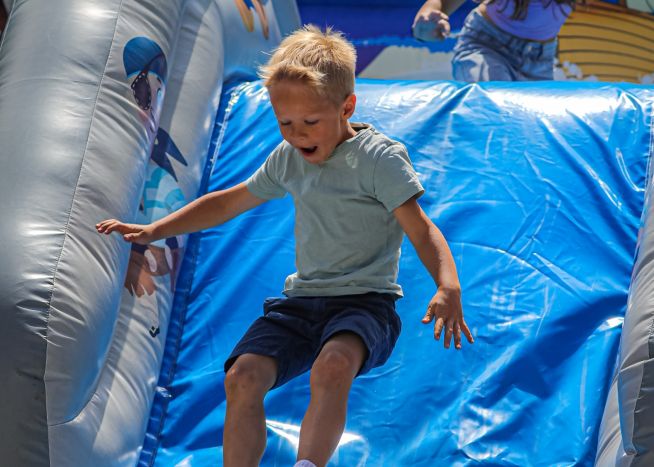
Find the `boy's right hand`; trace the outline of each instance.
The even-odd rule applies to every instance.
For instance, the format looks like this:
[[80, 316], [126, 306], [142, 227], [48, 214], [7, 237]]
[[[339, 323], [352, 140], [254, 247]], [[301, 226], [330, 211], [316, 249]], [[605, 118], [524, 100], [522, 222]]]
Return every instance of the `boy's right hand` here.
[[420, 41], [429, 41], [442, 40], [448, 36], [451, 29], [448, 15], [437, 9], [423, 7], [416, 15], [412, 28], [413, 36]]
[[115, 231], [123, 235], [123, 240], [133, 243], [144, 245], [148, 244], [156, 240], [153, 230], [152, 225], [126, 224], [114, 219], [109, 219], [96, 224], [96, 230], [100, 233], [108, 235]]

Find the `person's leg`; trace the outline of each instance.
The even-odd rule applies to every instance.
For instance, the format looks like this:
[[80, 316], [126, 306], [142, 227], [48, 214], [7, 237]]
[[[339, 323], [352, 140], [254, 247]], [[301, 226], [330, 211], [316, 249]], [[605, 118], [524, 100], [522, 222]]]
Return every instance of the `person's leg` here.
[[367, 355], [367, 348], [359, 336], [350, 332], [343, 332], [335, 335], [325, 343], [312, 367], [310, 380], [311, 394], [311, 400], [301, 426], [298, 455], [298, 460], [308, 459], [319, 467], [325, 466], [338, 444], [344, 429], [349, 391], [353, 380], [361, 367]]
[[520, 71], [522, 76], [522, 80], [534, 81], [539, 80], [545, 80], [549, 81], [554, 79], [554, 68], [557, 45], [557, 41], [552, 41], [544, 44], [533, 44], [533, 50], [526, 52], [532, 52], [525, 55]]
[[245, 354], [238, 357], [225, 376], [225, 386], [227, 406], [223, 438], [223, 461], [225, 467], [254, 467], [258, 466], [266, 446], [266, 428], [263, 401], [265, 395], [274, 384], [277, 376], [277, 364], [275, 358], [253, 354]]
[[499, 81], [515, 81], [515, 75], [510, 64], [505, 61], [500, 54], [481, 45], [477, 50], [473, 50], [455, 55], [452, 62], [453, 78], [458, 81], [462, 81], [471, 83], [476, 82]]
[[458, 81], [473, 82], [498, 81], [512, 81], [516, 79], [514, 58], [510, 50], [510, 44], [512, 40], [512, 36], [493, 25], [479, 11], [473, 10], [468, 16], [453, 50], [452, 67], [453, 78]]

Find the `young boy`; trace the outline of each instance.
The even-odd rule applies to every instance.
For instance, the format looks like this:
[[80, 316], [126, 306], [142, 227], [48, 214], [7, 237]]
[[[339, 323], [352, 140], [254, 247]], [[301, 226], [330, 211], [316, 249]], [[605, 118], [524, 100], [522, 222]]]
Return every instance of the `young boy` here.
[[396, 281], [403, 230], [407, 234], [438, 288], [422, 321], [427, 324], [435, 318], [434, 336], [438, 340], [445, 327], [444, 347], [449, 348], [452, 337], [459, 350], [463, 333], [471, 344], [474, 340], [463, 318], [460, 287], [452, 255], [443, 236], [415, 201], [424, 192], [403, 145], [382, 135], [369, 125], [349, 123], [357, 102], [354, 92], [355, 49], [338, 33], [309, 26], [285, 38], [261, 72], [284, 140], [270, 155], [264, 164], [246, 181], [232, 188], [207, 194], [165, 218], [148, 225], [125, 224], [113, 219], [97, 224], [97, 231], [107, 234], [117, 230], [128, 241], [144, 244], [167, 237], [200, 230], [222, 223], [273, 198], [291, 193], [295, 202], [296, 272], [286, 279], [283, 298], [265, 301], [264, 316], [255, 321], [224, 364], [227, 404], [223, 450], [225, 467], [258, 465], [265, 449], [266, 431], [263, 401], [266, 392], [311, 369], [311, 401], [301, 426], [297, 466], [325, 466], [337, 446], [345, 425], [348, 395], [353, 379], [388, 360], [402, 325], [395, 311], [395, 300], [403, 295]]

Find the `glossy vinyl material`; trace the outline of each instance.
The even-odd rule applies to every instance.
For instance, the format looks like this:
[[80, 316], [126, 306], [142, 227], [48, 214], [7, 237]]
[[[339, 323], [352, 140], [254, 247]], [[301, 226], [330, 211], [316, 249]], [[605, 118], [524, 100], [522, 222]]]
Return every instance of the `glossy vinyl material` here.
[[[136, 35], [147, 33], [165, 55], [171, 54], [183, 1], [179, 0], [151, 1], [89, 0], [15, 0], [0, 48], [0, 198], [4, 199], [0, 229], [4, 247], [0, 251], [0, 373], [3, 378], [0, 396], [0, 464], [13, 466], [74, 465], [127, 465], [134, 462], [145, 431], [150, 397], [133, 386], [125, 399], [114, 399], [119, 385], [144, 380], [142, 366], [135, 370], [137, 377], [129, 382], [115, 358], [121, 351], [119, 299], [129, 247], [117, 238], [104, 239], [95, 232], [94, 223], [109, 217], [132, 219], [137, 210], [153, 136], [142, 123], [128, 83], [122, 58], [125, 44]], [[159, 116], [152, 114], [151, 127], [156, 128]], [[131, 358], [132, 370], [139, 360]]]
[[[546, 83], [463, 85], [453, 83], [358, 81], [358, 105], [353, 121], [365, 121], [406, 145], [427, 192], [419, 203], [445, 234], [454, 255], [462, 283], [464, 312], [477, 342], [457, 352], [434, 342], [432, 326], [419, 322], [436, 288], [408, 242], [404, 242], [399, 278], [406, 295], [397, 305], [404, 329], [389, 363], [354, 382], [345, 433], [330, 466], [451, 466], [474, 465], [513, 466], [593, 465], [602, 414], [615, 364], [643, 205], [646, 169], [650, 155], [652, 88], [591, 83]], [[166, 358], [176, 365], [166, 389], [169, 401], [155, 465], [220, 465], [224, 410], [223, 361], [249, 324], [261, 314], [263, 298], [279, 295], [285, 276], [294, 270], [293, 207], [289, 197], [266, 204], [230, 222], [192, 237], [172, 317], [180, 331]], [[265, 91], [259, 82], [243, 84], [224, 96], [217, 140], [217, 156], [208, 189], [223, 189], [247, 179], [281, 139]], [[269, 439], [262, 466], [289, 466], [294, 462], [300, 423], [309, 399], [308, 374], [270, 393], [265, 401]]]

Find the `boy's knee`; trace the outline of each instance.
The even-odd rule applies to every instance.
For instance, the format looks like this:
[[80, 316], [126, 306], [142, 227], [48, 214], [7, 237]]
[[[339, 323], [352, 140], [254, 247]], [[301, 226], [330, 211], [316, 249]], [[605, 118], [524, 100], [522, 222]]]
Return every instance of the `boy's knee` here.
[[232, 399], [242, 397], [263, 396], [270, 388], [274, 383], [274, 374], [265, 362], [257, 362], [250, 359], [243, 359], [239, 357], [226, 374], [224, 383], [226, 394], [228, 399]]
[[359, 364], [351, 353], [340, 349], [332, 349], [322, 353], [315, 363], [311, 371], [311, 380], [312, 386], [319, 388], [331, 389], [337, 389], [342, 386], [349, 386], [358, 371]]

